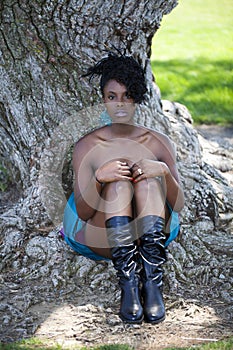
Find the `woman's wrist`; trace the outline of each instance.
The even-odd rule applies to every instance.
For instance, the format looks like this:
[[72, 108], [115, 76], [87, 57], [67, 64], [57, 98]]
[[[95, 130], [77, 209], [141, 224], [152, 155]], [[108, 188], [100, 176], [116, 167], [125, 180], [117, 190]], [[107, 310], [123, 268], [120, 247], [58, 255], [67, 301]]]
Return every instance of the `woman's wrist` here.
[[104, 183], [98, 180], [98, 179], [95, 175], [95, 178], [96, 182], [102, 186]]
[[100, 180], [99, 180], [97, 175], [95, 171], [95, 181], [102, 186], [104, 183]]
[[165, 176], [165, 177], [170, 174], [170, 171], [166, 163], [162, 163], [163, 171], [163, 176]]

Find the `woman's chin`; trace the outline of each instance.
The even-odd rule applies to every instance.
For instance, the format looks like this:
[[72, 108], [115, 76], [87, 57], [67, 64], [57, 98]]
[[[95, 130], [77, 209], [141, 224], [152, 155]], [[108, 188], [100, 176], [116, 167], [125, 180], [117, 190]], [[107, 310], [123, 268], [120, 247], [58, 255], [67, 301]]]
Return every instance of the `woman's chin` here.
[[124, 115], [120, 116], [115, 116], [112, 118], [112, 122], [115, 123], [121, 123], [125, 124], [128, 123], [132, 123], [132, 117], [131, 117], [127, 115], [122, 116]]

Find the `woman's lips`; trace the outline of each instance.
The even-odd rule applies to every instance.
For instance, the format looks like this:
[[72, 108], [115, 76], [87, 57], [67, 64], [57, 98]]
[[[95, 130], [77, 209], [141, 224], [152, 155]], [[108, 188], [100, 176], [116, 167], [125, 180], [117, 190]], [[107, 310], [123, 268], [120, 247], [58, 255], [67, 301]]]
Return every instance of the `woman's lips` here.
[[127, 112], [124, 110], [118, 110], [115, 112], [115, 116], [120, 117], [122, 117], [127, 116]]

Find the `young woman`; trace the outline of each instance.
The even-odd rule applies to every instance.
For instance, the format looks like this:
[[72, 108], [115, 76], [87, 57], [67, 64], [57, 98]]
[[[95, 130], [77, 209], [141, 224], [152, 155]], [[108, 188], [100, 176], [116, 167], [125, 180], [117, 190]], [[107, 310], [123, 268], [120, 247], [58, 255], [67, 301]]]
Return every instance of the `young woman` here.
[[111, 259], [119, 277], [119, 283], [122, 292], [121, 297], [120, 316], [123, 321], [131, 323], [141, 323], [144, 317], [146, 322], [155, 323], [161, 322], [165, 317], [165, 310], [161, 291], [163, 271], [162, 266], [166, 259], [165, 248], [168, 244], [178, 234], [179, 228], [177, 224], [169, 233], [165, 233], [165, 228], [167, 224], [177, 219], [177, 214], [182, 208], [184, 204], [184, 197], [179, 181], [176, 165], [175, 152], [169, 138], [163, 134], [135, 124], [134, 119], [137, 104], [144, 102], [146, 91], [146, 86], [143, 69], [131, 56], [110, 54], [90, 69], [87, 74], [91, 76], [97, 75], [101, 77], [100, 85], [106, 110], [112, 122], [86, 135], [77, 142], [73, 155], [73, 166], [75, 175], [74, 192], [67, 205], [64, 217], [64, 239], [77, 252], [94, 260]]

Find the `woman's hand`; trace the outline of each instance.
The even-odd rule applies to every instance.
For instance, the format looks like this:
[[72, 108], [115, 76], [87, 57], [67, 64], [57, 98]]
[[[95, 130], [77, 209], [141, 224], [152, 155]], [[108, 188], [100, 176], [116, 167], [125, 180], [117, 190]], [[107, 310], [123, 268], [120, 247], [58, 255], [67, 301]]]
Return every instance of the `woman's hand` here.
[[132, 176], [133, 178], [133, 182], [136, 183], [144, 179], [165, 176], [169, 171], [168, 166], [163, 162], [146, 159], [143, 159], [134, 164], [131, 168]]
[[98, 182], [105, 183], [113, 182], [121, 180], [127, 180], [132, 181], [133, 179], [131, 173], [130, 167], [127, 163], [127, 162], [116, 160], [115, 160], [104, 164], [104, 165], [97, 169], [95, 173], [95, 176]]

